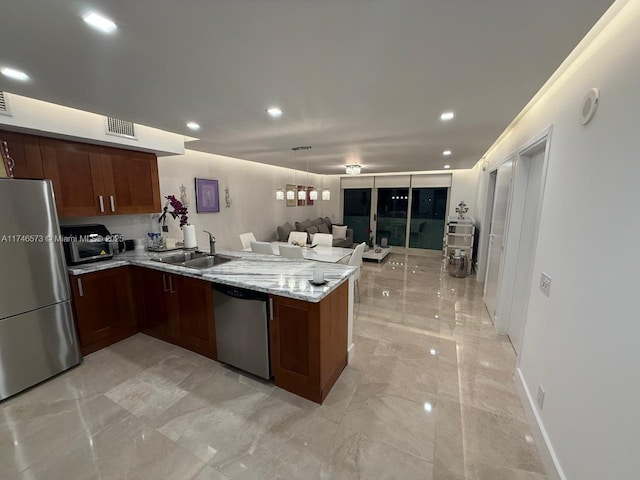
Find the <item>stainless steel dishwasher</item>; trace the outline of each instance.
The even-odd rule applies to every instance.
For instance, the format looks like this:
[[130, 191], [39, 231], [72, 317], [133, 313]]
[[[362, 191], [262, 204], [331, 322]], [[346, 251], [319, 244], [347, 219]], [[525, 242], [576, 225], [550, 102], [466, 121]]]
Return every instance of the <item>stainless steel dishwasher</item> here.
[[225, 363], [266, 379], [270, 379], [269, 334], [267, 309], [268, 301], [268, 294], [225, 285], [213, 284], [214, 300], [215, 324], [218, 360]]

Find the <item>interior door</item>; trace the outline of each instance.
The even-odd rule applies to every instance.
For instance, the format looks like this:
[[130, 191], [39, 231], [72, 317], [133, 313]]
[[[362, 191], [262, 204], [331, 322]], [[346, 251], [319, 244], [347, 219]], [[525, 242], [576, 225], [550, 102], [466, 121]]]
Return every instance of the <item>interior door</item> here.
[[488, 259], [484, 293], [484, 302], [492, 320], [495, 324], [496, 319], [501, 269], [503, 257], [505, 236], [513, 169], [513, 160], [511, 159], [499, 166], [497, 173], [489, 239]]
[[[525, 325], [526, 315], [534, 270], [535, 250], [538, 233], [538, 210], [543, 188], [543, 172], [545, 151], [543, 150], [535, 155], [525, 160], [528, 164], [528, 171], [526, 193], [524, 209], [522, 216], [522, 227], [520, 237], [517, 263], [517, 267], [507, 333], [517, 354], [520, 352]], [[516, 213], [514, 209], [514, 218]]]

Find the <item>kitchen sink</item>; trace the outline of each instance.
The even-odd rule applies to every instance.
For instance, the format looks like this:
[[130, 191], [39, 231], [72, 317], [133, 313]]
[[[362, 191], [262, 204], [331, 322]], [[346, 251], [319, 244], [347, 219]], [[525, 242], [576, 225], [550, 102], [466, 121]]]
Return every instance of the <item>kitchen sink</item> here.
[[199, 252], [184, 252], [167, 256], [160, 258], [154, 258], [153, 261], [190, 268], [199, 269], [205, 269], [220, 265], [239, 258], [225, 255], [213, 255], [203, 252]]

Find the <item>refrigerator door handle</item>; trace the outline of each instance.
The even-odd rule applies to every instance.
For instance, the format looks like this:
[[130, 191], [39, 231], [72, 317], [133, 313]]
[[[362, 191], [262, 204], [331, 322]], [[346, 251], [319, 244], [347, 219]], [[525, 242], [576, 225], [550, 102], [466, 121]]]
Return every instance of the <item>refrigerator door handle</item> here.
[[163, 284], [164, 292], [168, 292], [166, 281], [166, 274], [163, 274]]
[[172, 275], [169, 275], [169, 293], [173, 293], [177, 292], [173, 289], [173, 286]]
[[104, 200], [103, 195], [99, 195], [98, 198], [99, 198], [100, 208], [100, 212], [103, 213], [105, 212], [104, 204]]
[[81, 278], [79, 276], [77, 279], [77, 283], [80, 297], [83, 297], [84, 295], [83, 287]]
[[269, 319], [272, 320], [274, 319], [273, 300], [273, 297], [269, 297]]
[[115, 212], [115, 204], [114, 195], [109, 195], [110, 199], [111, 211], [114, 212]]

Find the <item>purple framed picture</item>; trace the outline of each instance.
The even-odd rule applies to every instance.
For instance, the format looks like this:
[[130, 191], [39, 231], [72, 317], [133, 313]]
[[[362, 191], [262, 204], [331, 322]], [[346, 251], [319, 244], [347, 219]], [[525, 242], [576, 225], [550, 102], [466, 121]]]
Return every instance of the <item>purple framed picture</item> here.
[[204, 179], [200, 178], [195, 178], [196, 202], [196, 211], [199, 213], [219, 212], [220, 209], [219, 204], [219, 189], [217, 180]]

